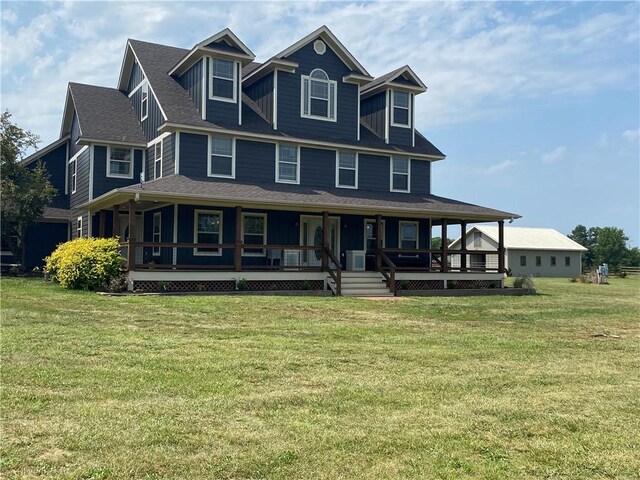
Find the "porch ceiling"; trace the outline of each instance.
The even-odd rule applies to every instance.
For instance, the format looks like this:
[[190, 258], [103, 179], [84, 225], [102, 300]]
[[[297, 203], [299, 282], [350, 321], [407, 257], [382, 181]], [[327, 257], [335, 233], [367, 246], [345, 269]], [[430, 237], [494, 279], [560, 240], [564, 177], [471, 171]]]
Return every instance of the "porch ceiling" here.
[[171, 176], [114, 190], [86, 204], [87, 209], [95, 210], [110, 207], [132, 198], [141, 202], [158, 202], [210, 204], [262, 208], [294, 210], [315, 212], [327, 210], [334, 213], [407, 215], [481, 221], [495, 221], [520, 217], [519, 215], [432, 195], [410, 194], [387, 192], [316, 187], [275, 183], [250, 185], [216, 179], [186, 177], [182, 175]]

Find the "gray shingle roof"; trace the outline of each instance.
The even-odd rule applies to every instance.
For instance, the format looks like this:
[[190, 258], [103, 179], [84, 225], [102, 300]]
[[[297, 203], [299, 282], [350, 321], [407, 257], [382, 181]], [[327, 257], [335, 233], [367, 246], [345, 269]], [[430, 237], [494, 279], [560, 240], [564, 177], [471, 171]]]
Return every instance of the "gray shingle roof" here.
[[177, 195], [195, 200], [202, 199], [241, 202], [256, 204], [291, 204], [292, 208], [307, 207], [321, 207], [341, 209], [393, 211], [397, 213], [406, 212], [422, 215], [437, 214], [453, 217], [485, 219], [493, 219], [518, 218], [517, 214], [501, 211], [433, 195], [410, 194], [387, 192], [316, 187], [275, 183], [250, 185], [237, 182], [214, 179], [189, 177], [181, 175], [172, 175], [160, 179], [119, 189], [118, 191], [163, 196]]
[[98, 140], [138, 144], [143, 144], [147, 143], [130, 101], [123, 93], [116, 89], [76, 83], [69, 84], [81, 131], [81, 137]]
[[[339, 138], [329, 138], [323, 135], [313, 135], [289, 134], [280, 130], [274, 130], [258, 106], [245, 95], [243, 97], [242, 125], [209, 122], [202, 119], [201, 115], [187, 93], [174, 78], [167, 74], [173, 67], [189, 50], [135, 40], [128, 40], [148, 77], [151, 87], [167, 117], [167, 122], [203, 128], [224, 128], [252, 133], [265, 134], [287, 138], [300, 138], [312, 141], [330, 141], [368, 148], [398, 151], [400, 153], [416, 153], [444, 157], [443, 153], [416, 131], [416, 146], [393, 146], [386, 143], [374, 133], [362, 128], [360, 142], [347, 142]], [[242, 70], [244, 75], [261, 65], [253, 61]]]
[[396, 76], [400, 74], [400, 73], [405, 67], [403, 66], [388, 73], [376, 78], [361, 88], [363, 93], [374, 88], [383, 83], [394, 78]]
[[262, 63], [254, 61], [250, 63], [243, 67], [242, 72], [243, 77], [245, 77], [255, 70], [261, 66], [262, 66]]
[[44, 207], [43, 210], [42, 218], [46, 220], [59, 221], [69, 221], [70, 215], [70, 210], [62, 208], [48, 207]]

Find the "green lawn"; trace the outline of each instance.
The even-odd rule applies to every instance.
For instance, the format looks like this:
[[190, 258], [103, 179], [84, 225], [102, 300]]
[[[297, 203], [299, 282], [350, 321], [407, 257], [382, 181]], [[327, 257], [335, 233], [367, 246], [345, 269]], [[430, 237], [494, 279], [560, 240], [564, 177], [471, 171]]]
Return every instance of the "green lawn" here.
[[2, 279], [2, 441], [0, 477], [8, 479], [207, 478], [371, 478], [638, 479], [640, 466], [640, 280], [612, 279], [610, 285], [570, 284], [567, 279], [537, 280], [539, 295], [528, 297], [421, 298], [374, 300], [346, 298], [235, 296], [105, 297], [85, 292], [70, 292], [40, 280]]

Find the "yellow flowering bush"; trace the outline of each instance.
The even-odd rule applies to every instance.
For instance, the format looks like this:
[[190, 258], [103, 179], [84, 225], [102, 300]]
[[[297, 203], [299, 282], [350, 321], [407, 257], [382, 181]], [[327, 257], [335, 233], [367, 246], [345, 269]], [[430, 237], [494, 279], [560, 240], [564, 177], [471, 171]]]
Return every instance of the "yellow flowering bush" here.
[[80, 238], [60, 244], [49, 257], [45, 258], [46, 266], [46, 272], [52, 280], [59, 282], [64, 288], [87, 290], [96, 290], [104, 287], [111, 281], [119, 276], [124, 259], [121, 255], [118, 238]]

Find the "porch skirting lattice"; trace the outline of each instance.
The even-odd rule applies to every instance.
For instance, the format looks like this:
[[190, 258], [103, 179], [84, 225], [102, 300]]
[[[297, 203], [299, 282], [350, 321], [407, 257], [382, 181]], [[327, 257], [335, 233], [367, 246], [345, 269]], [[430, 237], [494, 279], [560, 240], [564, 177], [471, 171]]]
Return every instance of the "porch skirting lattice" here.
[[239, 290], [254, 291], [279, 291], [310, 290], [323, 290], [325, 283], [321, 280], [247, 280], [243, 285], [239, 285], [235, 280], [206, 280], [200, 281], [178, 280], [167, 281], [145, 280], [133, 280], [133, 291], [138, 292], [232, 292]]

